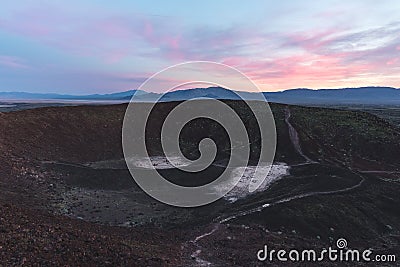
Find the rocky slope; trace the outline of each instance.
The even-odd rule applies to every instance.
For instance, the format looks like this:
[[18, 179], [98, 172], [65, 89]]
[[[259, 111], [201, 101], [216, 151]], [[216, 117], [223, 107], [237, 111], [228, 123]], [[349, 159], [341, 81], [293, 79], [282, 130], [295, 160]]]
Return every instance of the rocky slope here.
[[[101, 169], [89, 168], [87, 163], [119, 161], [122, 157], [121, 126], [126, 105], [45, 108], [0, 114], [0, 191], [0, 261], [7, 265], [33, 264], [50, 265], [96, 265], [101, 264], [144, 266], [184, 266], [211, 263], [218, 266], [237, 266], [262, 265], [254, 255], [267, 243], [279, 248], [331, 246], [339, 236], [347, 238], [352, 246], [361, 248], [372, 247], [377, 251], [388, 253], [398, 253], [400, 245], [400, 215], [397, 209], [399, 203], [400, 137], [398, 128], [368, 113], [271, 104], [276, 122], [278, 139], [276, 161], [285, 163], [291, 166], [289, 175], [272, 184], [268, 190], [254, 194], [233, 203], [223, 200], [204, 207], [193, 209], [173, 208], [150, 199], [134, 184], [126, 170], [108, 167]], [[193, 129], [186, 129], [182, 136], [188, 156], [196, 156], [196, 144], [202, 137], [211, 136], [222, 147], [230, 146], [220, 129], [210, 122], [199, 120], [192, 125]], [[241, 101], [225, 101], [239, 113], [246, 123], [252, 143], [252, 157], [257, 157], [259, 132], [255, 128], [255, 120]], [[149, 126], [153, 135], [150, 150], [152, 154], [159, 155], [161, 150], [157, 140], [163, 116], [178, 102], [158, 104]], [[111, 219], [128, 220], [130, 228], [116, 226]], [[298, 140], [294, 143], [290, 128], [296, 132]], [[223, 153], [218, 155], [221, 159], [228, 156]], [[173, 175], [175, 170], [165, 170]]]

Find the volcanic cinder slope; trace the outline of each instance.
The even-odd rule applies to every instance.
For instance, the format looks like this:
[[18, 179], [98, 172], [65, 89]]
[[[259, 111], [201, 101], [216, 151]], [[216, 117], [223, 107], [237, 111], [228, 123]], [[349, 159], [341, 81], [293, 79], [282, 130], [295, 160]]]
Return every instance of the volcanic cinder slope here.
[[[275, 161], [290, 166], [289, 174], [275, 181], [268, 188], [232, 202], [224, 199], [203, 207], [190, 209], [176, 208], [157, 202], [140, 190], [131, 177], [123, 162], [121, 142], [121, 128], [126, 105], [43, 108], [0, 114], [0, 191], [0, 259], [3, 264], [53, 264], [88, 265], [103, 264], [118, 265], [181, 266], [213, 264], [219, 266], [235, 266], [264, 265], [257, 261], [256, 252], [266, 244], [277, 249], [304, 248], [322, 248], [335, 244], [337, 238], [346, 238], [352, 248], [373, 248], [375, 252], [397, 254], [400, 247], [399, 177], [400, 169], [400, 130], [384, 120], [372, 115], [360, 112], [270, 104], [276, 120], [278, 140]], [[198, 157], [197, 144], [203, 137], [213, 138], [219, 148], [229, 147], [225, 132], [217, 125], [205, 120], [196, 120], [182, 132], [182, 150], [189, 157]], [[149, 124], [149, 150], [151, 155], [159, 156], [163, 153], [158, 139], [163, 118], [178, 102], [158, 103]], [[259, 134], [253, 117], [242, 101], [224, 101], [238, 112], [246, 124], [251, 142], [251, 163], [259, 154]], [[187, 182], [188, 176], [173, 169], [166, 169], [159, 172], [180, 182]], [[222, 166], [212, 166], [206, 174], [190, 177], [193, 182], [218, 175]], [[221, 162], [230, 155], [221, 152], [216, 156]]]

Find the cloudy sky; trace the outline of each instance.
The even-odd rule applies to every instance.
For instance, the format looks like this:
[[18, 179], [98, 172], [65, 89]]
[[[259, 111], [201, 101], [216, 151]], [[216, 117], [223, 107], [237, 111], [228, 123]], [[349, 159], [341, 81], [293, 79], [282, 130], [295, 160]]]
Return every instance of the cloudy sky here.
[[[300, 87], [317, 88], [332, 88], [377, 85], [400, 87], [400, 1], [305, 1], [255, 1], [216, 0], [210, 1], [137, 1], [119, 0], [77, 1], [5, 0], [0, 3], [0, 91], [17, 91], [74, 93], [78, 94], [115, 92], [137, 88], [150, 75], [174, 64], [195, 60], [214, 61], [235, 67], [250, 77], [262, 90], [271, 91]], [[162, 91], [161, 87], [152, 91]]]

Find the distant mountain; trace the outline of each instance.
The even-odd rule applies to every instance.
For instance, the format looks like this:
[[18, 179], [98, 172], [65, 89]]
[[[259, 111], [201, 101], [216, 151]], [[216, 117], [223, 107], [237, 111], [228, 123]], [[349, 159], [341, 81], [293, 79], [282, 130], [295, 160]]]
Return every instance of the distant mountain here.
[[55, 94], [40, 94], [36, 93], [18, 92], [0, 92], [0, 100], [5, 100], [24, 99], [53, 99], [61, 96], [63, 95]]
[[[362, 87], [358, 88], [328, 89], [311, 90], [313, 89], [291, 89], [279, 92], [264, 92], [263, 94], [268, 101], [287, 104], [311, 105], [312, 104], [331, 104], [335, 105], [346, 104], [400, 104], [400, 89], [388, 87]], [[169, 92], [163, 95], [154, 93], [144, 94], [135, 96], [134, 101], [153, 101], [157, 100], [165, 102], [172, 101], [178, 101], [202, 97], [218, 99], [224, 99], [237, 100], [243, 98], [247, 100], [260, 100], [260, 95], [255, 93], [234, 91], [219, 87], [211, 87], [207, 88], [198, 88]], [[130, 99], [130, 96], [124, 99]]]
[[[207, 88], [196, 88], [183, 90], [179, 90], [170, 92], [164, 94], [156, 93], [151, 93], [140, 95], [135, 95], [134, 101], [157, 101], [157, 100], [162, 102], [179, 101], [198, 98], [211, 98], [215, 99], [238, 100], [244, 99], [247, 100], [264, 100], [261, 94], [257, 94], [249, 92], [235, 91], [220, 87], [209, 87]], [[132, 98], [128, 97], [124, 99], [130, 100]]]
[[60, 99], [68, 99], [97, 100], [119, 100], [123, 99], [127, 97], [131, 98], [134, 94], [137, 95], [146, 94], [148, 93], [140, 90], [130, 90], [128, 91], [115, 93], [105, 94], [99, 94], [83, 95], [79, 96], [75, 95], [62, 95], [57, 98]]
[[358, 88], [326, 89], [313, 90], [309, 89], [294, 89], [277, 92], [268, 92], [264, 93], [268, 101], [289, 104], [400, 104], [400, 89], [389, 87], [360, 87]]
[[214, 98], [223, 99], [239, 99], [239, 97], [232, 91], [224, 88], [218, 87], [210, 87], [208, 88], [199, 88], [184, 90], [173, 91], [168, 93], [163, 96], [161, 100], [165, 101], [169, 101], [169, 100], [173, 101], [189, 99], [197, 98], [202, 97]]
[[17, 92], [0, 92], [0, 100], [121, 100], [125, 98], [131, 98], [134, 94], [137, 95], [146, 94], [148, 93], [140, 90], [129, 90], [129, 91], [107, 94], [101, 94], [79, 95], [58, 94], [52, 93], [39, 93]]
[[[370, 105], [377, 104], [381, 105], [386, 104], [400, 105], [400, 89], [389, 87], [361, 87], [357, 88], [325, 89], [314, 90], [305, 88], [293, 89], [277, 92], [264, 92], [263, 94], [268, 101], [287, 104], [311, 105], [328, 104], [332, 105], [349, 104], [366, 104]], [[35, 100], [43, 99], [64, 100], [110, 100], [129, 101], [135, 94], [134, 101], [150, 102], [158, 100], [164, 102], [185, 100], [203, 97], [218, 99], [223, 99], [238, 100], [243, 98], [247, 100], [260, 100], [260, 94], [248, 92], [234, 91], [219, 87], [211, 87], [207, 88], [198, 88], [183, 90], [172, 91], [164, 94], [141, 91], [142, 90], [132, 90], [123, 92], [108, 94], [76, 95], [48, 94], [39, 94], [20, 92], [8, 92], [0, 93], [0, 100], [22, 99]]]

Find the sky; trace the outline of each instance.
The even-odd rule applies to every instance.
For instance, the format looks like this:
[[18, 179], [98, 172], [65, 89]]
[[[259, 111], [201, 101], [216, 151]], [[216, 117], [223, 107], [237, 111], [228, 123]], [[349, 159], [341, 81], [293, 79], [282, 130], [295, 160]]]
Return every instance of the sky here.
[[[77, 94], [108, 93], [136, 89], [153, 74], [172, 65], [189, 61], [213, 61], [235, 67], [254, 81], [262, 91], [278, 91], [291, 88], [334, 88], [368, 86], [385, 86], [400, 87], [400, 1], [341, 0], [311, 1], [217, 0], [188, 1], [170, 0], [166, 1], [90, 0], [83, 1], [3, 0], [0, 9], [0, 91], [47, 92]], [[152, 91], [160, 92], [165, 89], [157, 85]]]

